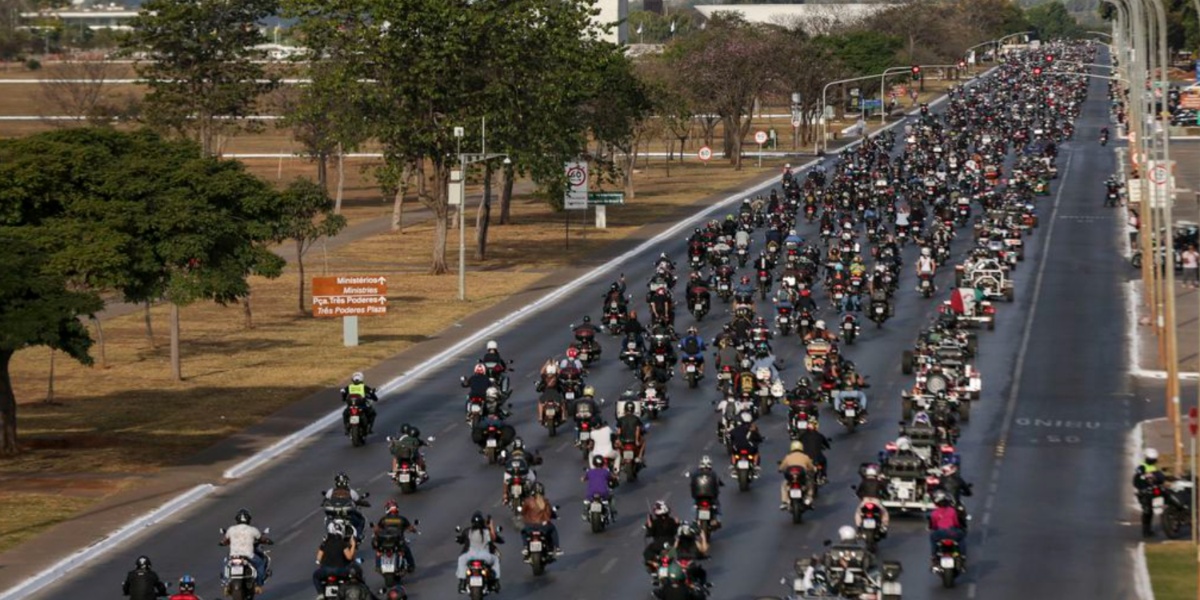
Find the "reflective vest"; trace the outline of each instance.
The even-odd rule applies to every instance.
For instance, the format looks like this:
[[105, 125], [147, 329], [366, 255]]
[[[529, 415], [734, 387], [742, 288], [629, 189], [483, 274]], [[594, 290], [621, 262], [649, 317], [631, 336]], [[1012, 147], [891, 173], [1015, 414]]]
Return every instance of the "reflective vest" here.
[[352, 396], [356, 395], [362, 397], [366, 397], [366, 384], [352, 384], [347, 387], [347, 391], [348, 395]]

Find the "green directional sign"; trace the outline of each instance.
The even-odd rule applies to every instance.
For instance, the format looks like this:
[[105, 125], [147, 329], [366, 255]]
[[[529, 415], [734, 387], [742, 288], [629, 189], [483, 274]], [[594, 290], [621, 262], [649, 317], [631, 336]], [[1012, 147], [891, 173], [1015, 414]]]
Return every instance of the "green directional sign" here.
[[624, 192], [588, 192], [588, 205], [620, 205], [624, 204]]

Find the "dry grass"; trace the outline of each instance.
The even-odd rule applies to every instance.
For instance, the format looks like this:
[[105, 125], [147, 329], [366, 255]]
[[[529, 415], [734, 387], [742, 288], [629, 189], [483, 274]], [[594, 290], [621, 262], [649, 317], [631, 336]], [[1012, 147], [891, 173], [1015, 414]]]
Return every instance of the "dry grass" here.
[[69, 519], [92, 503], [92, 499], [52, 494], [0, 493], [0, 552], [3, 552], [38, 534], [52, 526]]

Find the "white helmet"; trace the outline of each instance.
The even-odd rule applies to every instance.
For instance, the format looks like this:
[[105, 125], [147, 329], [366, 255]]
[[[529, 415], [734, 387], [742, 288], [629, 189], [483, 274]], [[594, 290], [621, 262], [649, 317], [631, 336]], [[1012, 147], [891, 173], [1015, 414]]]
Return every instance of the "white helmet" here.
[[545, 371], [546, 375], [553, 375], [557, 373], [557, 366], [552, 363], [546, 366]]
[[824, 320], [817, 320], [815, 324], [815, 328], [820, 329], [824, 329], [826, 328], [826, 324]]
[[700, 463], [700, 468], [712, 468], [712, 459], [706, 455], [701, 458]]
[[844, 542], [853, 541], [857, 535], [854, 527], [848, 525], [844, 525], [838, 529], [838, 536], [840, 540]]
[[879, 473], [877, 466], [872, 464], [865, 467], [863, 473], [864, 477], [878, 477]]
[[358, 384], [364, 382], [364, 376], [362, 372], [356, 372], [352, 374], [351, 379], [353, 383]]
[[657, 392], [656, 388], [650, 387], [645, 390], [645, 397], [650, 399], [657, 398]]
[[921, 250], [921, 255], [927, 257], [931, 255], [931, 249], [928, 247], [923, 247]]
[[768, 380], [771, 374], [770, 371], [767, 367], [760, 367], [756, 373], [756, 377], [761, 380]]
[[1159, 455], [1158, 451], [1154, 448], [1146, 448], [1144, 455], [1144, 459], [1148, 462], [1153, 463], [1159, 459]]
[[489, 399], [497, 399], [500, 393], [499, 389], [493, 386], [486, 389], [486, 397]]
[[744, 411], [739, 414], [739, 417], [742, 423], [749, 424], [753, 422], [753, 416], [749, 411]]
[[912, 448], [911, 440], [905, 436], [900, 436], [896, 441], [896, 446], [898, 450], [903, 451], [910, 451]]
[[486, 346], [486, 350], [490, 351], [493, 350], [498, 350], [498, 343], [494, 340], [492, 340], [487, 342]]

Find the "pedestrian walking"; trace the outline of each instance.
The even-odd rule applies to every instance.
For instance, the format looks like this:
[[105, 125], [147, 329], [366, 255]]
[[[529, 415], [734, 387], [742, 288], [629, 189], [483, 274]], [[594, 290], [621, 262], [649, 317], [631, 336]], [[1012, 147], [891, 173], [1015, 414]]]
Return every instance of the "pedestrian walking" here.
[[1181, 256], [1183, 275], [1183, 280], [1188, 287], [1195, 288], [1200, 287], [1200, 254], [1194, 245], [1189, 245], [1183, 252]]

